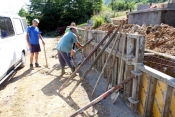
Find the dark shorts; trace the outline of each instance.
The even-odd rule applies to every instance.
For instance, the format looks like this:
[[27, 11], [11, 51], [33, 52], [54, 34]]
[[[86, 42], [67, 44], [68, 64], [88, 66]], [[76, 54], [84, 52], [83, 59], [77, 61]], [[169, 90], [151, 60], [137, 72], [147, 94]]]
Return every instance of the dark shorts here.
[[39, 52], [41, 51], [40, 46], [39, 44], [31, 44], [30, 52], [32, 53]]

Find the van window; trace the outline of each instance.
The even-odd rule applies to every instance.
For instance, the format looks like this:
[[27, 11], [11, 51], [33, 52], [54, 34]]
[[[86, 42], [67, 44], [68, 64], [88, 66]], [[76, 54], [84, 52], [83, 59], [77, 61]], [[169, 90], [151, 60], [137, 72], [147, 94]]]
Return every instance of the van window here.
[[24, 31], [23, 30], [22, 25], [20, 19], [13, 19], [16, 31], [17, 35], [22, 34], [23, 34]]
[[27, 24], [26, 19], [22, 19], [23, 27], [24, 25], [24, 30], [27, 31], [27, 26], [28, 28]]
[[6, 26], [5, 21], [3, 17], [0, 17], [0, 36], [2, 39], [8, 37], [8, 30]]
[[8, 36], [13, 36], [15, 34], [14, 31], [12, 23], [10, 18], [4, 17], [4, 19], [6, 23], [7, 30], [8, 34]]

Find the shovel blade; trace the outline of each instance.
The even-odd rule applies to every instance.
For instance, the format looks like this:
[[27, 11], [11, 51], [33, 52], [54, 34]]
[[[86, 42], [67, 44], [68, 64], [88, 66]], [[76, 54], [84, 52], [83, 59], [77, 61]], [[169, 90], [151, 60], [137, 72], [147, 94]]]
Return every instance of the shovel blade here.
[[117, 92], [113, 92], [111, 95], [111, 102], [114, 104], [119, 96], [119, 95], [120, 94], [118, 90]]

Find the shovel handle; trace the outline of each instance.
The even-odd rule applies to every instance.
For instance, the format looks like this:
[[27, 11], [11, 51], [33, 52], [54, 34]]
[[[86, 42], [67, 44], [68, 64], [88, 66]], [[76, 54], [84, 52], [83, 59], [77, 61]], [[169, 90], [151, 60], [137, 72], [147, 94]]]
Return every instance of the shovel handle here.
[[45, 60], [46, 62], [46, 67], [48, 67], [48, 64], [46, 54], [45, 45], [43, 45], [44, 49]]

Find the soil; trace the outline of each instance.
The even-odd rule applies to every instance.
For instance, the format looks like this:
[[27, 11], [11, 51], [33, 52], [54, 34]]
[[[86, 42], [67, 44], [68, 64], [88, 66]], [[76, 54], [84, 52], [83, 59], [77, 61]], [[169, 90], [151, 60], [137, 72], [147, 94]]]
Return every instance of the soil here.
[[108, 31], [111, 29], [118, 27], [111, 23], [105, 23], [107, 24], [103, 24], [94, 30]]
[[175, 28], [166, 24], [157, 25], [153, 25], [149, 26], [143, 25], [142, 26], [130, 24], [126, 24], [124, 27], [124, 31], [128, 33], [136, 33], [144, 35], [146, 35], [146, 39], [145, 48], [148, 49], [153, 50], [157, 52], [164, 53], [175, 56]]
[[[46, 52], [48, 63], [49, 68], [45, 68], [45, 60], [44, 56], [43, 47], [41, 47], [42, 51], [40, 53], [39, 60], [40, 68], [34, 68], [32, 71], [29, 67], [29, 53], [26, 57], [27, 62], [26, 63], [26, 68], [20, 69], [8, 79], [0, 85], [0, 106], [1, 104], [0, 113], [0, 117], [65, 117], [69, 116], [79, 109], [83, 107], [87, 104], [92, 100], [91, 94], [92, 88], [88, 81], [93, 81], [91, 80], [83, 80], [83, 83], [76, 89], [71, 98], [66, 97], [68, 94], [75, 85], [80, 78], [79, 73], [71, 82], [61, 93], [59, 96], [56, 91], [67, 79], [71, 75], [71, 71], [67, 66], [66, 69], [67, 73], [61, 77], [61, 72], [59, 63], [55, 56], [57, 52], [56, 51], [55, 47], [60, 38], [45, 38], [46, 48]], [[125, 106], [119, 98], [114, 106], [111, 102], [109, 98], [108, 98], [93, 106], [95, 107], [91, 107], [84, 112], [85, 113], [77, 116], [78, 117], [112, 117], [116, 116], [121, 117], [125, 117], [126, 115], [130, 115], [127, 117], [134, 117], [129, 109]], [[50, 75], [46, 75], [53, 67], [57, 66], [57, 69], [53, 71]], [[99, 74], [93, 75], [96, 73], [91, 73], [91, 78], [94, 80], [98, 75]], [[93, 115], [93, 109], [97, 109], [98, 113]], [[104, 88], [104, 82], [101, 86]], [[84, 70], [87, 66], [83, 67]], [[100, 92], [101, 95], [104, 92]], [[91, 82], [95, 83], [96, 81]]]

